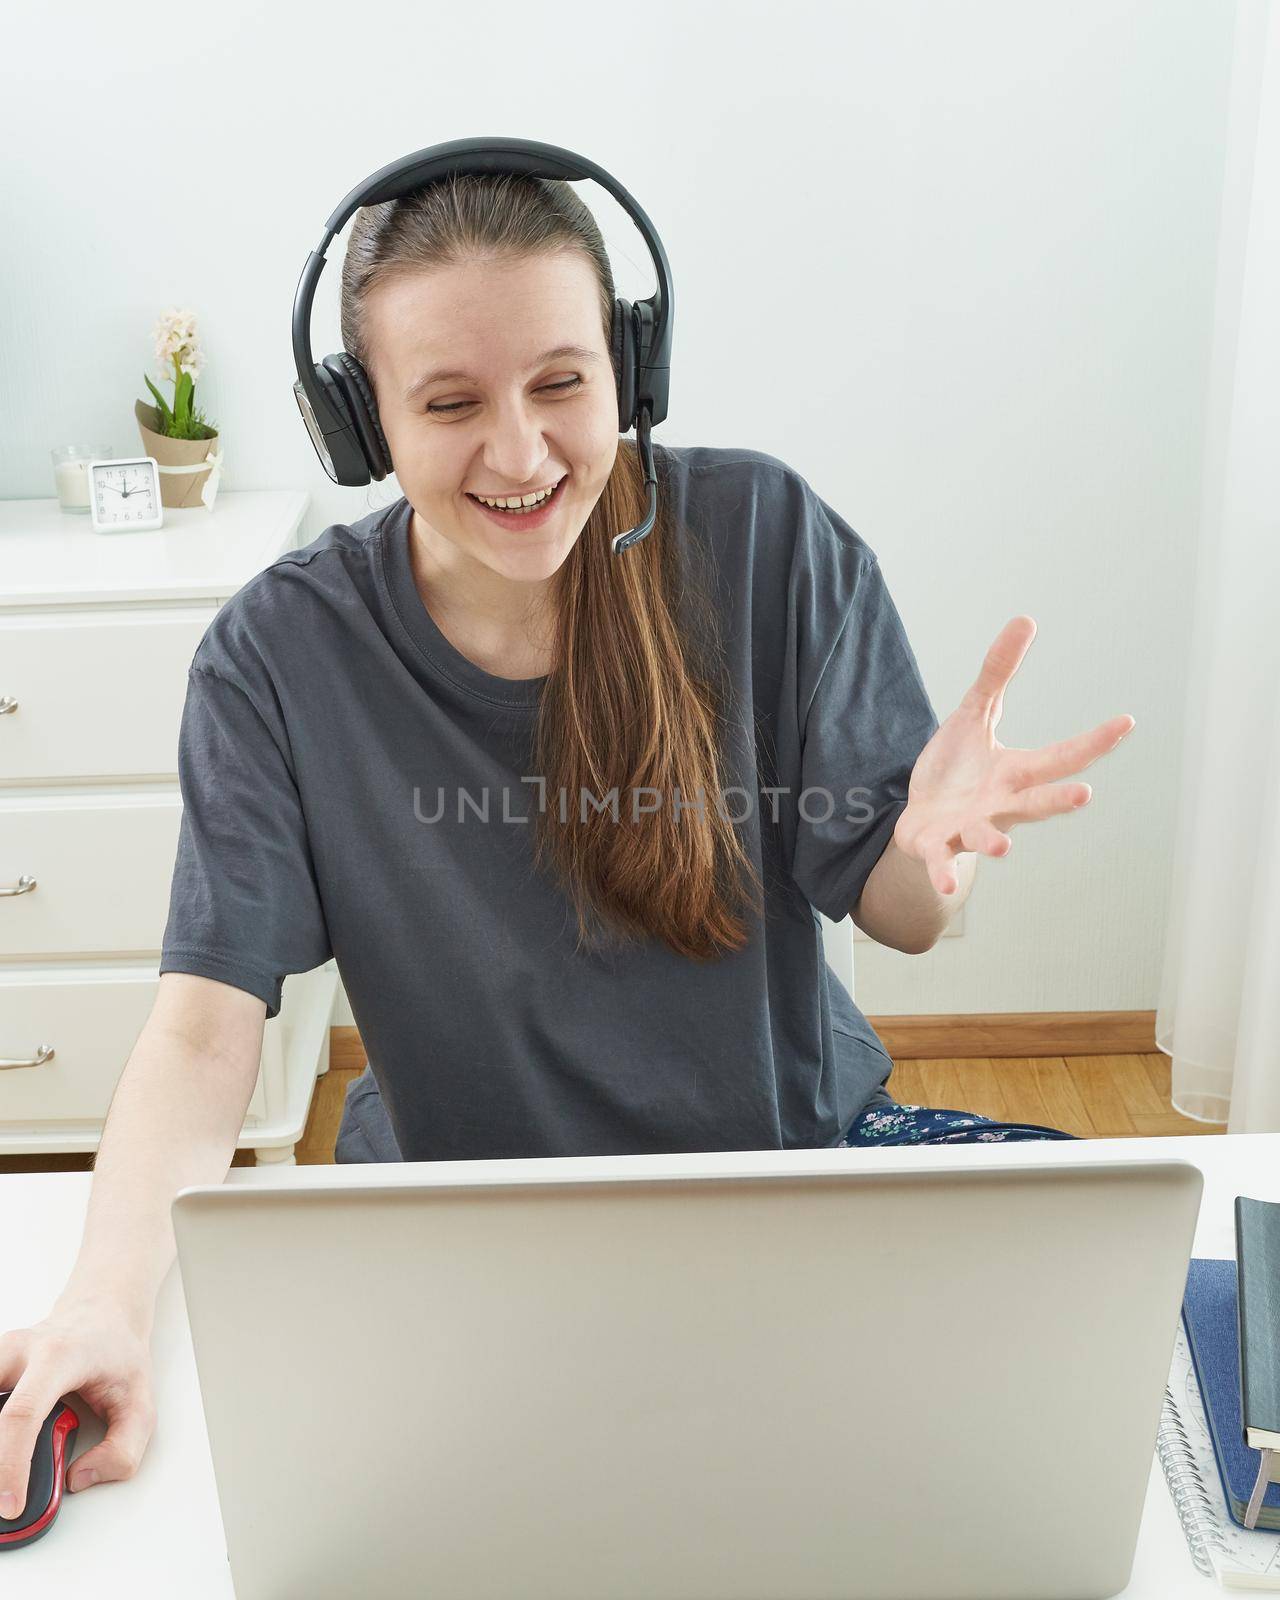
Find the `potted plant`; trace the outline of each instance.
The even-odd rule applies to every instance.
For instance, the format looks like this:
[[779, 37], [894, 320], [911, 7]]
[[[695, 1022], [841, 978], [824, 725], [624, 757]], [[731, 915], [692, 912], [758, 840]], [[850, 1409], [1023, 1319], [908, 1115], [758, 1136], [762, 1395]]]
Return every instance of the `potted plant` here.
[[194, 313], [185, 309], [171, 309], [163, 313], [152, 331], [162, 372], [174, 385], [173, 404], [168, 404], [148, 374], [143, 376], [157, 403], [135, 402], [135, 412], [145, 452], [156, 459], [161, 477], [162, 504], [167, 507], [182, 508], [203, 503], [212, 510], [223, 460], [217, 431], [194, 404], [194, 384], [204, 367], [203, 355], [197, 342]]

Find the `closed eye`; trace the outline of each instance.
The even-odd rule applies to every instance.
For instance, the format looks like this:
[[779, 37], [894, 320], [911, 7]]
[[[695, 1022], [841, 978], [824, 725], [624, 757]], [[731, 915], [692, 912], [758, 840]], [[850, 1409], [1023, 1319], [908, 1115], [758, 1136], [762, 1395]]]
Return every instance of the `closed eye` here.
[[[475, 402], [458, 402], [445, 405], [429, 404], [425, 409], [429, 412], [444, 414], [454, 412], [470, 405]], [[554, 384], [544, 386], [544, 390], [551, 391], [571, 389], [581, 386], [582, 380], [577, 376]]]

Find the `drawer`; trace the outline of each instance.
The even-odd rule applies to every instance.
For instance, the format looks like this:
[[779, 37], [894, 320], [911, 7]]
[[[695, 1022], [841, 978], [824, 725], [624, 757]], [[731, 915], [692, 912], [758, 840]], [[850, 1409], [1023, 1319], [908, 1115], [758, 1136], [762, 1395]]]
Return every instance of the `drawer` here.
[[0, 783], [176, 775], [177, 741], [191, 659], [218, 607], [213, 605], [0, 615], [0, 700], [16, 700], [16, 708], [0, 716]]
[[166, 921], [182, 808], [180, 793], [69, 794], [27, 800], [21, 790], [0, 791], [0, 889], [13, 888], [24, 874], [36, 880], [35, 888], [18, 895], [0, 895], [0, 958], [39, 961], [51, 956], [133, 955], [160, 950]]
[[[120, 1075], [154, 1004], [159, 977], [154, 969], [115, 967], [95, 970], [52, 967], [43, 971], [0, 971], [0, 1060], [38, 1058], [41, 1046], [52, 1046], [55, 1054], [38, 1065], [0, 1068], [0, 1124], [104, 1121]], [[267, 1112], [261, 1069], [246, 1117], [261, 1120]], [[278, 1018], [265, 1025], [270, 1032]], [[263, 1055], [269, 1054], [265, 1037]]]

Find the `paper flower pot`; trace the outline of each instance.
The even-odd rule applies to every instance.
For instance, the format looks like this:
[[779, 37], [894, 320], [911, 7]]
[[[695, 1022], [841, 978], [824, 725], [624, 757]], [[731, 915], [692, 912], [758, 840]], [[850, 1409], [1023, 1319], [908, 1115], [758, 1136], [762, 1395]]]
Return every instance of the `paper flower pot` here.
[[188, 440], [172, 438], [158, 431], [162, 421], [155, 406], [136, 400], [135, 410], [145, 454], [153, 456], [160, 467], [191, 467], [190, 471], [160, 471], [162, 505], [171, 508], [195, 507], [208, 503], [211, 509], [216, 489], [216, 476], [207, 500], [201, 495], [215, 466], [209, 459], [220, 451], [219, 436], [215, 434], [205, 439]]

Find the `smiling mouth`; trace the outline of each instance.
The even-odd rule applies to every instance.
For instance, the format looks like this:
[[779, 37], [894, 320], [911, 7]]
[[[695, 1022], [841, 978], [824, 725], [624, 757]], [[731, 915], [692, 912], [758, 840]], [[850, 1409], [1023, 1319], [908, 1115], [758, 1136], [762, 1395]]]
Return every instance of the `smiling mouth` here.
[[523, 507], [496, 506], [489, 503], [490, 499], [518, 498], [514, 496], [496, 496], [484, 498], [466, 491], [468, 497], [490, 510], [513, 511], [517, 514], [523, 511], [534, 511], [551, 501], [567, 477], [568, 473], [544, 490], [537, 491], [542, 497], [529, 506]]
[[564, 492], [569, 476], [567, 472], [556, 484], [552, 492], [530, 506], [515, 509], [492, 506], [470, 492], [466, 492], [467, 498], [492, 519], [515, 526], [526, 522], [535, 527], [557, 506]]

